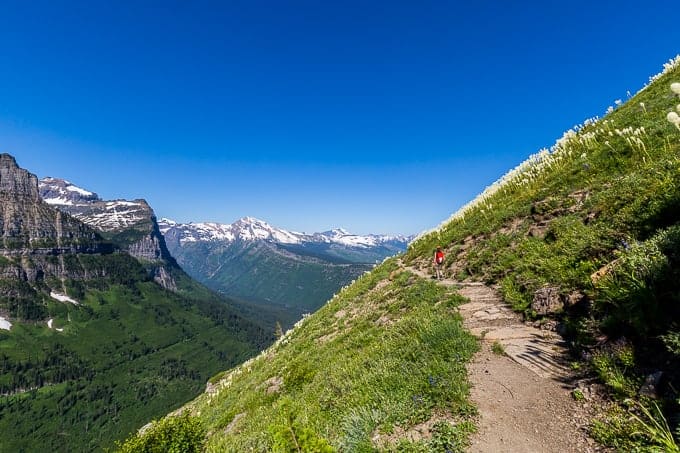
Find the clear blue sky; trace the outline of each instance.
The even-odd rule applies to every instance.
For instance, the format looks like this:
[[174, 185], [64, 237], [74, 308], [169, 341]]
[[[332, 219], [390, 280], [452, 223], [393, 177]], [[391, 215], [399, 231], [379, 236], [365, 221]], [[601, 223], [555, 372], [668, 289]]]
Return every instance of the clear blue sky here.
[[355, 232], [414, 233], [434, 226], [531, 153], [551, 144], [566, 129], [588, 117], [603, 113], [614, 101], [639, 88], [680, 50], [680, 8], [671, 1], [475, 2], [431, 1], [134, 1], [0, 1], [0, 150], [15, 155], [20, 165], [41, 176], [64, 177], [107, 198], [147, 198], [158, 215], [182, 221], [232, 221], [248, 214], [285, 228], [310, 232], [340, 226]]

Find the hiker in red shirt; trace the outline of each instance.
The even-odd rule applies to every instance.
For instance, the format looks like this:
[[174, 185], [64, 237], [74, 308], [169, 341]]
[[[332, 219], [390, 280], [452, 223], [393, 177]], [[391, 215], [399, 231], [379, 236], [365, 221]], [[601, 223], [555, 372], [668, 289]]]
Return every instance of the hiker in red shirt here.
[[433, 263], [434, 265], [436, 277], [438, 279], [442, 279], [443, 275], [442, 268], [444, 260], [444, 254], [441, 247], [437, 247], [436, 251], [435, 251]]

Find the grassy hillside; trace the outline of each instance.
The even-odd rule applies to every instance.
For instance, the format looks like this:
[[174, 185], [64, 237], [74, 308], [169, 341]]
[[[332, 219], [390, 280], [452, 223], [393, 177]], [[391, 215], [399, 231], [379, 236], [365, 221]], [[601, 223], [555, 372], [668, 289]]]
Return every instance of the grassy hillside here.
[[[215, 295], [207, 297], [197, 284], [192, 297], [172, 293], [149, 281], [142, 266], [129, 256], [116, 254], [107, 256], [88, 256], [89, 260], [116, 260], [118, 270], [124, 278], [107, 281], [103, 279], [74, 282], [69, 295], [79, 298], [80, 306], [50, 300], [43, 309], [45, 319], [52, 319], [52, 329], [44, 321], [15, 322], [10, 331], [0, 331], [0, 452], [38, 451], [94, 451], [108, 446], [148, 420], [165, 413], [192, 398], [204, 388], [206, 380], [216, 372], [242, 362], [270, 342], [268, 334], [252, 323], [244, 320]], [[190, 294], [192, 282], [186, 277], [181, 291]]]
[[426, 451], [434, 445], [455, 449], [464, 444], [467, 434], [472, 428], [469, 418], [474, 412], [467, 400], [468, 391], [464, 365], [476, 348], [476, 340], [463, 330], [460, 317], [453, 310], [464, 299], [430, 282], [419, 279], [407, 272], [398, 272], [395, 260], [390, 260], [335, 297], [317, 313], [303, 320], [265, 353], [227, 373], [221, 373], [211, 379], [214, 388], [190, 404], [193, 413], [198, 413], [209, 434], [208, 451], [293, 451], [295, 442], [305, 443], [307, 451], [325, 451], [329, 448], [339, 448], [345, 451], [367, 451], [374, 445], [397, 448], [398, 442], [389, 439], [401, 430], [426, 421], [437, 424], [437, 437], [417, 443], [401, 442], [401, 448], [419, 448]]
[[[680, 97], [671, 91], [671, 83], [680, 82], [678, 59], [653, 83], [599, 121], [589, 121], [580, 128], [567, 132], [549, 152], [537, 156], [499, 185], [493, 187], [437, 230], [416, 241], [406, 254], [405, 262], [428, 266], [427, 257], [437, 245], [443, 245], [448, 253], [447, 270], [460, 279], [474, 279], [499, 284], [506, 300], [529, 317], [536, 317], [535, 292], [550, 286], [560, 296], [554, 316], [561, 322], [577, 353], [621, 401], [636, 397], [645, 377], [661, 371], [663, 376], [656, 390], [672, 427], [677, 427], [680, 381], [680, 180], [680, 127], [667, 120], [667, 114], [680, 108]], [[612, 417], [609, 424], [596, 424], [595, 434], [604, 442], [627, 451], [638, 438], [623, 413]]]
[[[549, 315], [557, 319], [583, 361], [577, 366], [586, 367], [606, 384], [621, 405], [606, 420], [593, 423], [592, 434], [602, 442], [624, 451], [672, 451], [673, 443], [645, 428], [654, 426], [644, 409], [661, 424], [660, 407], [671, 424], [669, 430], [676, 430], [680, 364], [680, 129], [666, 120], [667, 112], [675, 111], [680, 100], [670, 89], [671, 82], [680, 82], [679, 57], [652, 84], [600, 120], [591, 120], [564, 135], [550, 150], [545, 150], [518, 167], [435, 230], [414, 242], [402, 260], [408, 265], [428, 268], [436, 245], [446, 248], [448, 272], [463, 280], [480, 280], [499, 285], [507, 301], [530, 318], [538, 317], [535, 292], [551, 288], [553, 309]], [[215, 388], [186, 407], [191, 419], [177, 419], [174, 433], [193, 432], [196, 446], [205, 435], [207, 451], [459, 451], [470, 428], [469, 416], [475, 411], [466, 400], [465, 363], [475, 348], [475, 342], [463, 329], [453, 309], [461, 298], [397, 268], [396, 259], [384, 263], [340, 293], [260, 357], [213, 379]], [[658, 407], [641, 397], [641, 406], [623, 402], [636, 397], [645, 375], [661, 370], [663, 378], [655, 388], [660, 398]], [[145, 436], [131, 439], [122, 450], [135, 451], [146, 442], [158, 442], [169, 428], [167, 422]], [[413, 443], [404, 438], [423, 422], [436, 425], [434, 438]], [[626, 411], [630, 408], [644, 423], [640, 423]]]

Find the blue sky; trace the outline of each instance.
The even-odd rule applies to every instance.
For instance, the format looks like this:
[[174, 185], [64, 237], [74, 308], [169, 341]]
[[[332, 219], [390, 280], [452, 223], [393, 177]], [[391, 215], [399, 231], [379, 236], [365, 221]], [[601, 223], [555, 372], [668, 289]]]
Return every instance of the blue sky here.
[[679, 9], [671, 2], [610, 2], [296, 1], [146, 1], [29, 2], [0, 0], [0, 151], [14, 154], [20, 165], [41, 176], [64, 177], [107, 198], [147, 198], [158, 215], [182, 221], [231, 221], [249, 214], [288, 229], [311, 232], [341, 226], [354, 232], [414, 233], [436, 225], [508, 170], [542, 147], [551, 145], [564, 131], [638, 89], [680, 50]]

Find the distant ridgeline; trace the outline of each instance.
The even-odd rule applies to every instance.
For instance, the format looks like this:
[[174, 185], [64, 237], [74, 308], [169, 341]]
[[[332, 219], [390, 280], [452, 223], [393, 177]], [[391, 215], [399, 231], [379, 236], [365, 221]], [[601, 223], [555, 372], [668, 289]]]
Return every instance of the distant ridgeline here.
[[[39, 184], [35, 175], [18, 167], [12, 155], [0, 154], [0, 395], [0, 451], [89, 451], [109, 446], [146, 421], [166, 412], [196, 395], [215, 371], [238, 364], [272, 341], [271, 336], [257, 324], [243, 318], [233, 304], [206, 289], [184, 274], [168, 253], [152, 212], [145, 202], [104, 202], [91, 192], [74, 190], [70, 183], [49, 178]], [[42, 201], [41, 191], [52, 204]]]
[[275, 316], [285, 327], [289, 327], [305, 313], [310, 313], [316, 310], [337, 291], [387, 257], [404, 251], [411, 238], [402, 236], [370, 235], [365, 236], [353, 235], [341, 229], [312, 234], [296, 233], [274, 227], [261, 220], [247, 217], [230, 224], [208, 223], [180, 224], [168, 219], [159, 220], [160, 228], [172, 254], [189, 275], [222, 294], [250, 302], [259, 307], [274, 311]]
[[[172, 433], [193, 434], [192, 445], [214, 451], [463, 451], [473, 421], [464, 369], [475, 348], [475, 341], [464, 330], [454, 307], [462, 301], [449, 289], [421, 279], [404, 268], [403, 264], [429, 270], [434, 249], [440, 245], [446, 249], [445, 271], [460, 280], [498, 284], [507, 302], [537, 323], [543, 318], [566, 335], [574, 349], [574, 368], [602, 380], [615, 401], [640, 401], [612, 409], [607, 419], [593, 423], [591, 432], [599, 441], [622, 451], [678, 451], [678, 390], [680, 386], [680, 89], [680, 56], [676, 57], [639, 93], [609, 109], [606, 118], [590, 120], [565, 134], [550, 150], [543, 150], [513, 170], [436, 229], [413, 241], [402, 259], [391, 258], [340, 292], [318, 311], [298, 323], [274, 345], [255, 358], [212, 379], [208, 391], [184, 407], [183, 418], [170, 417], [141, 436], [132, 437], [125, 446], [158, 446], [186, 439]], [[427, 428], [431, 438], [419, 435]]]

